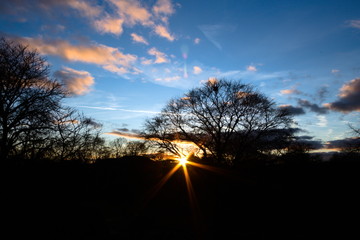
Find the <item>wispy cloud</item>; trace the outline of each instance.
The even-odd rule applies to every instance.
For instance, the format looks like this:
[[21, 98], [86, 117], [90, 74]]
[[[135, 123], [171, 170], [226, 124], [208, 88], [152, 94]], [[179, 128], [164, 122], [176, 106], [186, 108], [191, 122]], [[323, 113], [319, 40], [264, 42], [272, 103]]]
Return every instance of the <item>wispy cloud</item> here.
[[156, 77], [155, 81], [166, 82], [171, 82], [180, 80], [182, 78], [179, 76], [175, 76], [171, 77], [157, 78]]
[[132, 33], [131, 36], [133, 41], [138, 43], [142, 43], [146, 45], [149, 45], [148, 41], [143, 37], [135, 33]]
[[326, 116], [322, 115], [318, 115], [320, 116], [317, 116], [318, 122], [316, 124], [317, 126], [322, 127], [327, 127], [328, 122]]
[[199, 28], [208, 40], [212, 43], [220, 50], [222, 50], [222, 46], [220, 42], [221, 35], [222, 36], [223, 36], [235, 31], [236, 27], [232, 25], [226, 25], [216, 24], [214, 25], [203, 25], [199, 26]]
[[129, 139], [140, 140], [145, 140], [145, 138], [140, 135], [140, 134], [124, 132], [115, 130], [114, 131], [105, 133], [105, 134], [112, 135], [125, 138]]
[[164, 38], [168, 39], [170, 41], [174, 41], [175, 39], [175, 37], [171, 35], [166, 27], [162, 25], [156, 25], [154, 29], [155, 33]]
[[193, 69], [193, 73], [197, 75], [201, 73], [202, 73], [203, 70], [198, 66], [194, 66]]
[[195, 38], [194, 41], [195, 44], [200, 44], [201, 40], [200, 38]]
[[162, 63], [166, 63], [170, 61], [167, 57], [165, 53], [161, 52], [154, 47], [148, 50], [148, 52], [149, 55], [155, 56], [155, 58], [154, 63], [158, 64]]
[[89, 72], [85, 71], [80, 71], [76, 70], [66, 67], [65, 67], [61, 70], [57, 71], [54, 73], [55, 77], [59, 78], [64, 84], [69, 92], [72, 94], [78, 95], [82, 95], [88, 93], [91, 89], [91, 87], [94, 83], [94, 79]]
[[114, 107], [108, 107], [90, 106], [83, 105], [79, 106], [76, 106], [82, 108], [96, 109], [101, 110], [118, 111], [128, 112], [137, 113], [155, 114], [159, 114], [162, 113], [158, 111], [140, 110], [130, 109], [126, 109]]
[[290, 89], [286, 89], [280, 90], [280, 94], [285, 95], [300, 94], [301, 92], [294, 88]]
[[357, 20], [352, 20], [348, 21], [349, 26], [355, 28], [360, 29], [360, 19], [355, 19]]

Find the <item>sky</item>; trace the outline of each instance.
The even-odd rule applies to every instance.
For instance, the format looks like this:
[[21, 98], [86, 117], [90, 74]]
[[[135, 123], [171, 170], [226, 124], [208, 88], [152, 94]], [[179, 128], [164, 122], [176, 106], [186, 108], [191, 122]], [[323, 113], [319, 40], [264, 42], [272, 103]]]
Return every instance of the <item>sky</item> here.
[[207, 79], [215, 77], [241, 81], [250, 84], [275, 102], [278, 107], [288, 108], [301, 131], [299, 135], [311, 142], [324, 144], [324, 148], [336, 148], [353, 137], [347, 124], [359, 127], [360, 123], [360, 0], [305, 0], [301, 1], [281, 0], [264, 1], [256, 0], [144, 0], [0, 0], [0, 35], [29, 46], [45, 57], [51, 68], [51, 76], [62, 81], [73, 95], [64, 104], [75, 108], [102, 124], [105, 137], [112, 138], [117, 137], [108, 133], [120, 132], [128, 134], [136, 133], [142, 129], [145, 121], [161, 111], [170, 99], [180, 97], [192, 88], [201, 86]]

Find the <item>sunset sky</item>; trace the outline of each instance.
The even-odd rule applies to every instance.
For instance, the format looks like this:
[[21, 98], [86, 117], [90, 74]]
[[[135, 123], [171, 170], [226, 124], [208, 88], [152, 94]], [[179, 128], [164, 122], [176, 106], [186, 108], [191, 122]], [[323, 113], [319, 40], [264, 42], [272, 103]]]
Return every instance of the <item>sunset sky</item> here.
[[104, 125], [104, 133], [114, 132], [135, 133], [143, 127], [144, 121], [160, 111], [171, 98], [180, 97], [191, 88], [196, 87], [211, 77], [226, 78], [250, 83], [280, 106], [289, 108], [303, 131], [299, 134], [312, 141], [326, 143], [328, 147], [341, 143], [344, 139], [352, 136], [347, 125], [360, 126], [360, 0], [315, 0], [307, 1], [275, 0], [271, 1], [249, 0], [151, 0], [147, 1], [129, 0], [2, 0], [0, 6], [0, 35], [26, 44], [35, 49], [46, 58], [51, 66], [52, 76], [64, 82], [74, 96], [66, 100], [66, 104], [76, 108]]

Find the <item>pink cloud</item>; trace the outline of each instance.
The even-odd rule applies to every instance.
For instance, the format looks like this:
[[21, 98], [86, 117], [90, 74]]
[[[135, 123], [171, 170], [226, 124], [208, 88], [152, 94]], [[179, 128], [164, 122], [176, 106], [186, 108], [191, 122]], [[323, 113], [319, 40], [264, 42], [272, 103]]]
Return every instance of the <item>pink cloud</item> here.
[[78, 95], [82, 95], [88, 93], [91, 89], [91, 87], [94, 83], [94, 79], [89, 72], [85, 71], [80, 71], [76, 70], [66, 67], [62, 68], [64, 69], [55, 72], [55, 77], [59, 78], [64, 84], [66, 88], [70, 93], [71, 94]]
[[247, 66], [247, 71], [249, 71], [256, 72], [257, 70], [258, 69], [254, 66], [252, 65], [248, 65], [250, 66]]
[[132, 33], [131, 36], [134, 42], [142, 43], [146, 45], [150, 45], [149, 44], [144, 37], [141, 36], [135, 33]]
[[122, 27], [124, 20], [117, 18], [107, 17], [100, 20], [95, 21], [94, 24], [95, 27], [99, 32], [104, 33], [111, 33], [117, 35], [121, 35], [123, 31], [123, 27]]
[[166, 27], [161, 25], [156, 25], [154, 29], [155, 33], [164, 38], [168, 39], [170, 41], [174, 41], [175, 39], [169, 32]]
[[158, 63], [157, 64], [169, 62], [169, 58], [168, 60], [167, 57], [165, 53], [159, 51], [154, 47], [150, 49], [149, 48], [148, 54], [155, 56], [156, 59], [155, 59], [154, 63]]
[[344, 84], [340, 89], [340, 93], [338, 94], [339, 98], [337, 101], [331, 103], [325, 104], [326, 107], [332, 110], [338, 111], [346, 113], [353, 111], [357, 111], [360, 112], [360, 78], [358, 78], [350, 81]]
[[[108, 70], [117, 68], [120, 69], [125, 69], [129, 71], [134, 69], [132, 65], [137, 59], [137, 56], [130, 54], [125, 54], [121, 52], [116, 48], [111, 47], [99, 44], [77, 45], [73, 45], [66, 41], [62, 40], [46, 40], [39, 38], [38, 39], [32, 38], [18, 38], [17, 40], [23, 44], [28, 45], [32, 48], [37, 49], [41, 54], [52, 55], [57, 56], [69, 61], [75, 61], [94, 64], [100, 65]], [[124, 71], [118, 72], [123, 73]]]
[[203, 71], [202, 70], [200, 67], [196, 66], [194, 66], [193, 69], [193, 73], [195, 74], [199, 74]]

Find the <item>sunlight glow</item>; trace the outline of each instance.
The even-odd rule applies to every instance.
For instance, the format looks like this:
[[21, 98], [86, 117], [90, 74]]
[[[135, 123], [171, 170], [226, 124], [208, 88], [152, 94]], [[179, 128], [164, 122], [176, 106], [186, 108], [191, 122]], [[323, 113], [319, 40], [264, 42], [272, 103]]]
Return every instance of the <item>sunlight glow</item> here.
[[179, 164], [184, 166], [184, 164], [185, 166], [187, 162], [188, 164], [187, 157], [183, 157], [183, 158], [176, 159], [179, 161]]

